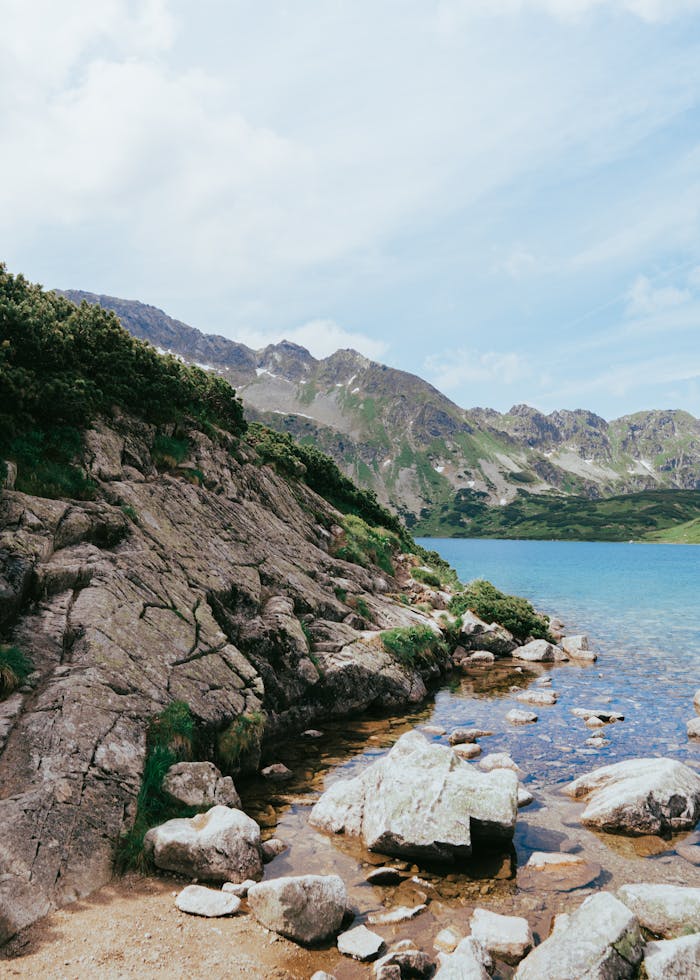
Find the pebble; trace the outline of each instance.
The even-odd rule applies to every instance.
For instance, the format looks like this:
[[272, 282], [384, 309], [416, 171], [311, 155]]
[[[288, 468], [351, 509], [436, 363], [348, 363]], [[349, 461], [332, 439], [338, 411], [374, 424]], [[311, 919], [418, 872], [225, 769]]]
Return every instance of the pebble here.
[[262, 776], [267, 779], [273, 781], [286, 781], [293, 778], [293, 773], [287, 766], [281, 763], [275, 763], [264, 768], [260, 771]]

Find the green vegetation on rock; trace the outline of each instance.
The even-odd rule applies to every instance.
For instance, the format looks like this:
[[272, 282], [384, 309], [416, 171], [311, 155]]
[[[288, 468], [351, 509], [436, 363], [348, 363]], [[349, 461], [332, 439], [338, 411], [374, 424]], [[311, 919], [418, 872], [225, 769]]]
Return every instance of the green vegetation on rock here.
[[383, 527], [371, 527], [360, 517], [348, 514], [343, 521], [344, 537], [334, 551], [335, 557], [364, 566], [374, 564], [390, 575], [394, 575], [393, 557], [402, 547], [404, 543], [403, 537]]
[[219, 735], [217, 749], [218, 758], [224, 770], [232, 772], [238, 769], [248, 754], [257, 750], [261, 744], [265, 723], [265, 715], [259, 711], [252, 711], [240, 715]]
[[115, 853], [115, 869], [122, 873], [131, 869], [146, 870], [146, 860], [143, 850], [143, 842], [145, 835], [151, 827], [174, 817], [190, 816], [198, 811], [175, 804], [166, 797], [162, 789], [163, 780], [170, 767], [180, 761], [191, 760], [193, 752], [195, 731], [193, 719], [188, 705], [182, 701], [175, 701], [151, 720], [147, 733], [147, 752], [140, 791], [137, 800], [137, 812], [133, 826], [118, 841]]
[[537, 613], [529, 601], [523, 598], [503, 593], [486, 580], [476, 580], [468, 584], [464, 591], [454, 596], [450, 602], [449, 611], [459, 617], [468, 610], [472, 612], [487, 623], [497, 622], [511, 632], [516, 640], [523, 642], [529, 637], [549, 639], [549, 618]]
[[429, 665], [437, 656], [446, 652], [446, 645], [439, 635], [434, 632], [429, 626], [415, 625], [415, 626], [395, 628], [381, 633], [381, 639], [385, 649], [405, 666], [414, 668], [423, 665]]
[[21, 650], [14, 646], [0, 646], [0, 700], [4, 699], [16, 690], [26, 679], [33, 670], [32, 662]]

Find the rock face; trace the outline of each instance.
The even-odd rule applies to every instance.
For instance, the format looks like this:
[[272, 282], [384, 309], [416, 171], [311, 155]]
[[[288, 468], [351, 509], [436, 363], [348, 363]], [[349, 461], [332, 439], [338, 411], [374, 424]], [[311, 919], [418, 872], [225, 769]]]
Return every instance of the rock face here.
[[219, 805], [240, 809], [241, 802], [231, 777], [224, 777], [211, 762], [181, 762], [170, 767], [163, 780], [162, 789], [174, 802], [190, 807], [208, 807]]
[[388, 754], [355, 778], [337, 782], [326, 791], [311, 812], [310, 823], [330, 832], [360, 836], [368, 849], [389, 854], [445, 860], [470, 855], [473, 839], [490, 838], [509, 840], [513, 836], [517, 812], [517, 778], [514, 772], [502, 770], [486, 774], [478, 772], [447, 746], [430, 743], [417, 731], [403, 735]]
[[590, 897], [572, 914], [558, 916], [552, 934], [522, 961], [515, 974], [515, 980], [620, 980], [634, 977], [642, 958], [643, 942], [638, 922], [628, 908], [609, 893], [601, 892]]
[[662, 884], [641, 884], [626, 884], [618, 890], [618, 897], [637, 917], [641, 925], [655, 935], [668, 939], [675, 938], [689, 932], [700, 932], [700, 888], [685, 887]]
[[296, 877], [274, 879], [254, 885], [249, 889], [248, 898], [249, 907], [259, 922], [267, 928], [297, 942], [308, 945], [322, 940], [338, 931], [345, 913], [347, 901], [347, 894], [344, 883], [338, 876], [305, 875]]
[[674, 760], [652, 758], [625, 761], [600, 768], [570, 783], [565, 789], [569, 796], [588, 803], [581, 817], [581, 823], [606, 831], [633, 835], [654, 834], [666, 834], [694, 826], [700, 818], [700, 776], [688, 767]]
[[249, 878], [256, 879], [261, 878], [263, 865], [259, 825], [242, 811], [222, 806], [216, 806], [209, 811], [190, 818], [173, 819], [148, 831], [144, 841], [144, 849], [158, 867], [188, 876], [214, 881], [228, 881], [241, 882]]
[[541, 639], [536, 639], [514, 650], [513, 657], [519, 660], [534, 662], [556, 662], [568, 660], [568, 656], [559, 648], [545, 640]]
[[[334, 593], [339, 580], [348, 594], [370, 597], [376, 630], [429, 622], [426, 616], [375, 590], [380, 572], [329, 555], [330, 529], [339, 522], [339, 513], [302, 483], [292, 486], [269, 466], [261, 466], [250, 447], [222, 435], [214, 441], [195, 429], [184, 433], [190, 442], [187, 466], [158, 468], [151, 453], [156, 433], [154, 427], [123, 417], [87, 432], [85, 464], [97, 487], [95, 501], [48, 500], [5, 489], [0, 494], [0, 626], [4, 641], [20, 647], [36, 664], [36, 682], [31, 691], [15, 694], [18, 709], [0, 734], [0, 942], [48, 911], [86, 894], [111, 878], [115, 843], [133, 822], [146, 754], [146, 731], [152, 718], [174, 700], [186, 701], [197, 724], [210, 740], [207, 757], [215, 759], [220, 736], [241, 717], [262, 719], [266, 735], [307, 728], [318, 718], [360, 711], [371, 705], [393, 708], [421, 700], [448, 659], [410, 670], [392, 657], [375, 634], [343, 622], [353, 610]], [[312, 618], [308, 629], [320, 648], [314, 663], [298, 617], [301, 612]], [[258, 740], [238, 762], [245, 769], [257, 767]], [[399, 584], [382, 572], [392, 594]]]
[[648, 980], [695, 980], [700, 974], [700, 934], [684, 936], [673, 940], [664, 940], [647, 944], [645, 951], [644, 966]]

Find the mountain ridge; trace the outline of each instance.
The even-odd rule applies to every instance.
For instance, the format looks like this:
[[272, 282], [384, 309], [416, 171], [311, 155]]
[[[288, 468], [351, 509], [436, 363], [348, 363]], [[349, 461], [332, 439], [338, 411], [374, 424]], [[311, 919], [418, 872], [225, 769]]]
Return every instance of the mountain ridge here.
[[700, 489], [700, 420], [678, 409], [640, 411], [609, 421], [587, 409], [559, 410], [546, 414], [528, 405], [517, 404], [504, 414], [489, 408], [462, 408], [419, 376], [375, 362], [353, 350], [342, 350], [318, 360], [305, 348], [286, 340], [257, 350], [220, 336], [206, 334], [143, 303], [69, 289], [61, 294], [76, 302], [85, 301], [112, 309], [131, 333], [231, 381], [243, 400], [246, 415], [329, 453], [348, 476], [375, 491], [381, 502], [395, 510], [416, 533], [458, 533], [469, 528], [468, 505], [506, 506], [521, 496], [581, 496], [592, 500], [658, 489]]

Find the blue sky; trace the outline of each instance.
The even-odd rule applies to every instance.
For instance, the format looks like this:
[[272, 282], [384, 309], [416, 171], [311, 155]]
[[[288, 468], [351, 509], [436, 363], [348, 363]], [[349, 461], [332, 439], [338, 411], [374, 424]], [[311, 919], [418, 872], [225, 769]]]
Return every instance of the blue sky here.
[[287, 336], [321, 356], [344, 345], [428, 378], [461, 405], [506, 408], [522, 400], [543, 409], [587, 407], [609, 418], [645, 408], [680, 407], [700, 416], [700, 0], [267, 0], [263, 3], [217, 0], [63, 0], [0, 0], [0, 241], [7, 266], [49, 286], [80, 288], [147, 301], [198, 327], [258, 346]]

